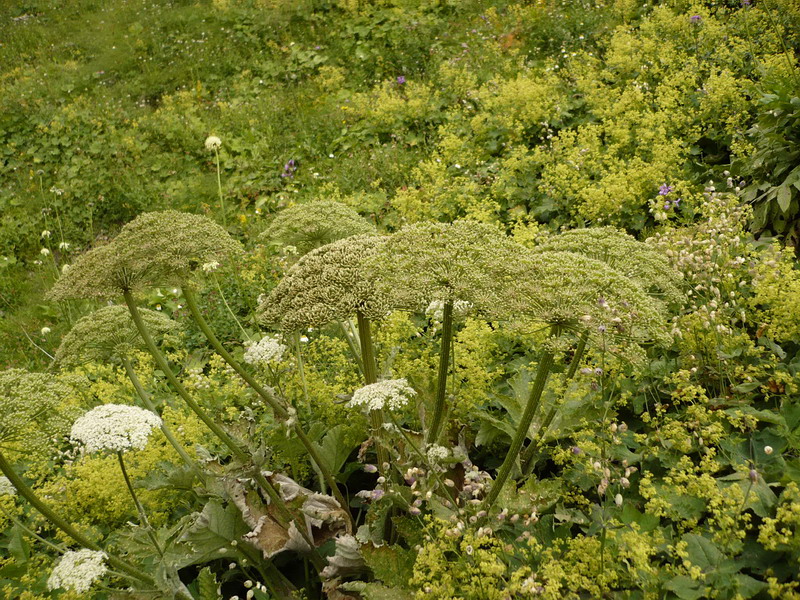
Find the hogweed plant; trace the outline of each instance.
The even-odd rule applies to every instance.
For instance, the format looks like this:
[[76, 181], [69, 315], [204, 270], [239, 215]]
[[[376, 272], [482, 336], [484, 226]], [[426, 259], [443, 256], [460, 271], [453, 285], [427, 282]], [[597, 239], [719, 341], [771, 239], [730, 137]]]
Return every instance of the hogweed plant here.
[[451, 224], [441, 223], [426, 223], [407, 226], [388, 238], [381, 248], [380, 253], [370, 260], [370, 267], [375, 273], [376, 285], [386, 297], [390, 308], [422, 312], [441, 303], [442, 332], [435, 402], [427, 427], [427, 443], [436, 444], [443, 427], [446, 408], [446, 388], [453, 334], [454, 307], [461, 309], [467, 306], [488, 319], [506, 314], [502, 299], [505, 287], [513, 273], [513, 263], [523, 248], [511, 240], [495, 227], [477, 222], [457, 221]]
[[[374, 279], [366, 268], [367, 262], [376, 256], [385, 241], [384, 237], [372, 235], [357, 235], [328, 244], [308, 253], [292, 266], [278, 285], [262, 302], [259, 308], [259, 317], [262, 322], [280, 326], [283, 330], [294, 333], [333, 322], [343, 323], [355, 316], [357, 320], [362, 365], [365, 385], [377, 383], [377, 369], [371, 331], [371, 322], [386, 315], [388, 308], [385, 296], [377, 291]], [[380, 408], [370, 412], [373, 434], [378, 435], [384, 422]], [[379, 464], [384, 465], [385, 454], [379, 443]]]
[[[498, 498], [517, 461], [537, 410], [557, 353], [571, 347], [576, 339], [598, 346], [601, 350], [633, 360], [640, 356], [641, 344], [654, 343], [665, 345], [668, 341], [663, 305], [645, 293], [639, 284], [601, 261], [570, 252], [537, 252], [519, 256], [516, 265], [519, 271], [507, 291], [507, 306], [514, 317], [549, 328], [549, 332], [539, 359], [535, 379], [531, 384], [528, 399], [507, 453], [485, 502], [487, 509]], [[542, 436], [546, 429], [544, 423], [553, 419], [549, 414], [538, 431]], [[538, 438], [531, 441], [530, 449], [540, 442]]]

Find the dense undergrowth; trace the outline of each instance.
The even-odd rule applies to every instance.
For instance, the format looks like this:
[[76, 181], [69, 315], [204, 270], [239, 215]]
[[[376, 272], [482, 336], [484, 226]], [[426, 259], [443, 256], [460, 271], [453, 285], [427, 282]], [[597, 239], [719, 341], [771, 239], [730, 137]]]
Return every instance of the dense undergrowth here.
[[[795, 0], [708, 2], [301, 1], [31, 2], [1, 7], [0, 147], [0, 467], [14, 468], [30, 495], [0, 478], [0, 596], [8, 598], [406, 598], [799, 598], [800, 560], [800, 281], [793, 248], [800, 238], [800, 70], [800, 7]], [[142, 406], [159, 414], [164, 428], [139, 423], [136, 436], [89, 451], [74, 420], [104, 404]], [[88, 591], [64, 591], [52, 572], [69, 575], [67, 549], [105, 551], [110, 571]], [[147, 344], [132, 312], [156, 338]]]

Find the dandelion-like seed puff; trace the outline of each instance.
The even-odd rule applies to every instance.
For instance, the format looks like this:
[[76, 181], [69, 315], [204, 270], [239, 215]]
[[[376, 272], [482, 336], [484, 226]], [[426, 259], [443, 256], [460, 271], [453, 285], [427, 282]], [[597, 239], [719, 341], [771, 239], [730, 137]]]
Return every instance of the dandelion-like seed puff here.
[[334, 201], [320, 200], [287, 208], [280, 212], [259, 239], [264, 242], [278, 241], [285, 246], [294, 246], [299, 254], [303, 255], [314, 249], [336, 241], [356, 235], [375, 234], [375, 227], [349, 206]]
[[108, 570], [105, 561], [107, 557], [105, 552], [86, 549], [66, 552], [55, 566], [47, 582], [48, 589], [53, 590], [61, 588], [75, 591], [79, 593], [86, 593], [96, 581], [102, 578]]
[[222, 143], [221, 139], [216, 136], [210, 136], [206, 138], [204, 143], [206, 150], [212, 152], [219, 149], [221, 147]]
[[71, 432], [71, 438], [82, 445], [88, 453], [105, 451], [120, 452], [135, 449], [141, 449], [145, 447], [153, 429], [161, 426], [162, 420], [155, 414], [147, 410], [132, 406], [113, 404], [106, 404], [94, 408], [74, 422]]

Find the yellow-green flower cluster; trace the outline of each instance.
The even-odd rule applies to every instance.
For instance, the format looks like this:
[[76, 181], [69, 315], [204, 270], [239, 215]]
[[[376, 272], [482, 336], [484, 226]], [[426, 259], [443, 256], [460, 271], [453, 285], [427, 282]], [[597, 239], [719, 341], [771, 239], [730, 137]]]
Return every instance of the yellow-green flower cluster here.
[[241, 245], [230, 237], [224, 229], [206, 217], [175, 211], [143, 213], [123, 228], [117, 237], [108, 244], [94, 249], [79, 257], [59, 279], [49, 293], [49, 298], [56, 301], [80, 298], [112, 298], [126, 291], [135, 291], [146, 286], [173, 285], [185, 285], [192, 282], [192, 275], [207, 263], [223, 261], [242, 251]]
[[279, 324], [284, 330], [291, 331], [320, 326], [334, 321], [351, 318], [357, 311], [370, 318], [380, 318], [386, 314], [388, 306], [384, 296], [376, 290], [374, 281], [365, 267], [365, 262], [376, 255], [386, 238], [370, 235], [360, 235], [333, 242], [310, 252], [296, 263], [259, 307], [259, 317], [262, 322]]
[[[91, 362], [106, 362], [110, 359], [127, 357], [134, 350], [144, 348], [144, 344], [126, 306], [115, 305], [101, 308], [78, 320], [70, 332], [63, 338], [55, 356], [56, 362], [67, 368]], [[162, 313], [145, 309], [138, 309], [151, 335], [158, 337], [177, 331], [179, 325]]]
[[653, 342], [663, 345], [671, 341], [665, 330], [665, 317], [662, 303], [647, 295], [639, 285], [604, 262], [569, 252], [540, 252], [519, 257], [517, 266], [520, 270], [519, 276], [514, 280], [507, 296], [511, 312], [545, 324], [558, 327], [563, 332], [570, 331], [580, 333], [586, 332], [598, 345], [605, 346], [611, 343], [624, 352], [635, 351], [637, 343]]
[[482, 223], [462, 220], [451, 223], [423, 223], [406, 226], [387, 239], [380, 251], [370, 261], [370, 267], [376, 274], [377, 286], [386, 296], [392, 308], [424, 311], [432, 301], [449, 302], [470, 302], [477, 311], [489, 316], [507, 315], [507, 303], [504, 298], [505, 290], [515, 273], [514, 266], [520, 254], [526, 252], [525, 248], [515, 243], [496, 227]]
[[293, 246], [301, 256], [314, 249], [341, 239], [356, 235], [375, 234], [375, 227], [350, 207], [335, 201], [319, 200], [285, 209], [278, 214], [264, 233], [258, 238], [263, 242], [277, 241], [286, 246]]
[[647, 292], [671, 304], [683, 302], [684, 296], [680, 288], [682, 277], [681, 273], [672, 267], [667, 257], [651, 245], [638, 241], [623, 231], [613, 227], [594, 227], [567, 231], [555, 236], [548, 237], [534, 249], [541, 252], [565, 251], [583, 255], [603, 262], [638, 284]]

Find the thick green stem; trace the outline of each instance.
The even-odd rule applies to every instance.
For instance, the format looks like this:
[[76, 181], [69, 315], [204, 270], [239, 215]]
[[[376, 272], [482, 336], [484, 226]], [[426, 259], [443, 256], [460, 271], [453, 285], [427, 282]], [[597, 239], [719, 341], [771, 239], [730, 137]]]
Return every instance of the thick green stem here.
[[55, 544], [36, 533], [25, 525], [11, 513], [7, 511], [0, 505], [0, 511], [6, 518], [23, 531], [46, 546], [60, 554], [64, 554], [67, 550], [66, 548]]
[[[523, 453], [521, 461], [524, 475], [529, 475], [533, 471], [534, 463], [533, 458], [536, 452], [541, 446], [545, 434], [552, 423], [560, 407], [558, 404], [554, 404], [547, 414], [534, 438]], [[566, 381], [571, 380], [575, 375], [584, 355], [588, 339], [588, 332], [584, 332], [580, 338], [568, 370], [566, 377]]]
[[[377, 369], [371, 332], [371, 320], [358, 310], [357, 315], [357, 323], [359, 335], [365, 385], [370, 385], [377, 382]], [[388, 463], [388, 454], [379, 440], [384, 422], [383, 410], [371, 410], [369, 414], [372, 430], [372, 435], [376, 445], [378, 467], [381, 472], [385, 471], [384, 464]]]
[[554, 361], [554, 355], [552, 351], [545, 349], [539, 362], [536, 378], [532, 386], [527, 404], [519, 423], [510, 447], [484, 504], [486, 510], [492, 505], [499, 495], [512, 470], [524, 442], [527, 436], [530, 425], [538, 407], [546, 382]]
[[429, 427], [427, 439], [427, 444], [435, 444], [438, 439], [444, 416], [446, 403], [446, 396], [447, 374], [450, 362], [450, 353], [452, 342], [453, 304], [453, 300], [449, 300], [444, 303], [442, 339], [438, 372], [436, 395], [433, 416]]
[[[193, 290], [184, 289], [184, 295], [189, 309], [194, 319], [214, 349], [265, 402], [270, 406], [277, 417], [283, 420], [291, 419], [290, 413], [278, 400], [272, 390], [268, 390], [259, 384], [233, 357], [222, 345], [201, 314]], [[325, 482], [331, 489], [334, 496], [348, 516], [348, 524], [351, 528], [353, 524], [347, 511], [347, 502], [339, 490], [336, 482], [327, 465], [323, 460], [314, 444], [298, 424], [294, 423], [292, 427], [293, 431], [305, 448], [314, 463], [322, 475]]]
[[162, 549], [148, 520], [143, 506], [134, 490], [125, 466], [122, 452], [118, 450], [117, 454], [120, 467], [127, 487], [132, 498], [140, 520], [140, 524], [145, 528], [146, 532], [158, 554], [163, 558], [164, 554]]
[[[150, 399], [149, 395], [144, 389], [134, 370], [130, 361], [127, 357], [123, 357], [122, 362], [126, 372], [144, 406], [153, 413], [158, 414], [154, 405]], [[185, 463], [185, 464], [190, 467], [196, 470], [197, 466], [169, 428], [162, 422], [161, 430], [165, 437]]]
[[[203, 422], [228, 448], [236, 459], [246, 466], [251, 462], [248, 456], [208, 415], [194, 400], [174, 374], [166, 359], [157, 347], [143, 321], [130, 291], [125, 289], [123, 295], [137, 329], [142, 337], [149, 352], [172, 386], [190, 408]], [[259, 469], [253, 469], [253, 475], [256, 482], [278, 508], [284, 520], [282, 525], [286, 525], [295, 518], [276, 489], [263, 475]], [[312, 556], [316, 555], [318, 559], [322, 560], [317, 553], [314, 545], [304, 528], [300, 526], [298, 530], [312, 549]]]
[[105, 551], [101, 546], [85, 536], [77, 530], [37, 497], [33, 491], [22, 479], [11, 466], [0, 450], [0, 470], [9, 480], [23, 498], [54, 525], [61, 530], [76, 542], [87, 549], [106, 552], [108, 562], [115, 568], [148, 585], [155, 585], [153, 578], [122, 559]]

